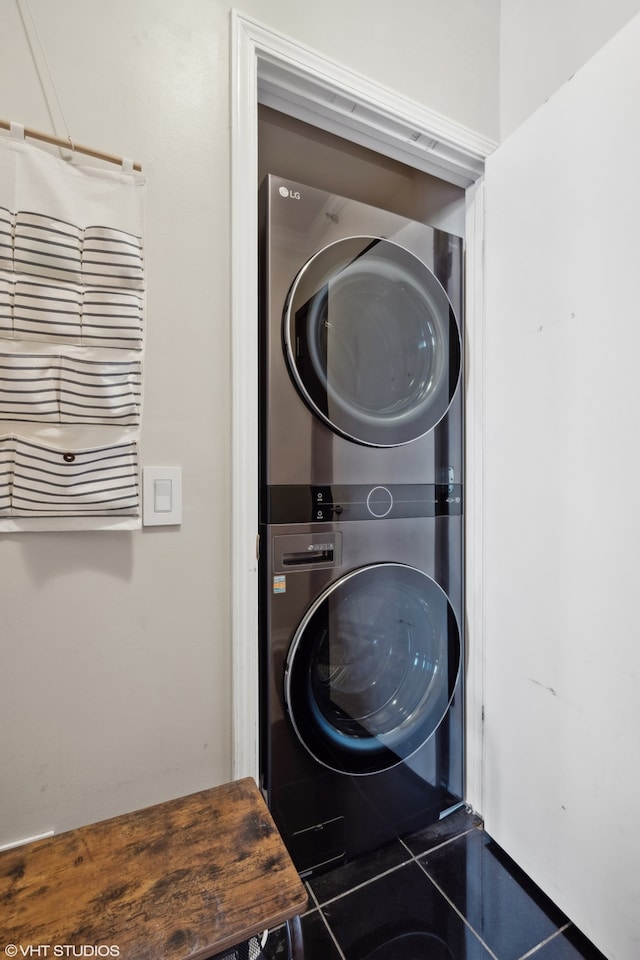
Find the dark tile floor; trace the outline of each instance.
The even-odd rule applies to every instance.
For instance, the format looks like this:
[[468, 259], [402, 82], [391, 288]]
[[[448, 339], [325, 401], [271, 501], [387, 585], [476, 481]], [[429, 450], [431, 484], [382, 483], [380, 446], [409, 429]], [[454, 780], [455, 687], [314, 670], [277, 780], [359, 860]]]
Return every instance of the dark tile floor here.
[[[402, 841], [398, 840], [376, 852], [307, 881], [310, 896], [308, 912], [301, 918], [306, 960], [526, 960], [606, 960], [489, 837], [477, 817], [461, 809], [444, 820]], [[284, 929], [271, 932], [263, 950], [267, 960], [282, 960], [286, 955]]]

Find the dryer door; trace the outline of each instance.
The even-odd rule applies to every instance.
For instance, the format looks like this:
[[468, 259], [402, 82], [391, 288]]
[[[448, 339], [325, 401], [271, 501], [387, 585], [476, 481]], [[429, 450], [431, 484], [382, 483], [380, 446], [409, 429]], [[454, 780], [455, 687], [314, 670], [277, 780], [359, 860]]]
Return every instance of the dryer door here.
[[291, 375], [306, 402], [332, 429], [352, 440], [369, 446], [397, 446], [411, 441], [430, 431], [445, 416], [460, 378], [461, 336], [452, 306], [440, 282], [421, 260], [398, 244], [378, 238], [357, 236], [332, 243], [313, 256], [297, 275], [287, 299], [284, 316], [284, 343]]
[[320, 763], [333, 770], [350, 774], [370, 774], [387, 769], [410, 757], [436, 730], [451, 703], [460, 669], [461, 651], [460, 635], [455, 615], [445, 593], [431, 578], [411, 566], [383, 562], [354, 570], [328, 587], [310, 607], [296, 630], [288, 655], [285, 676], [285, 699], [296, 734], [308, 752]]

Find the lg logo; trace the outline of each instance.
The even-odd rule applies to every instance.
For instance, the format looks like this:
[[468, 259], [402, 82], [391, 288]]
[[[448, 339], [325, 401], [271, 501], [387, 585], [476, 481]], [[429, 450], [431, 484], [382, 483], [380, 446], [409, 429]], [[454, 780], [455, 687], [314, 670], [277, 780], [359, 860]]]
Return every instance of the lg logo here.
[[281, 197], [299, 200], [301, 199], [301, 194], [297, 191], [292, 191], [282, 185], [279, 189], [279, 193]]

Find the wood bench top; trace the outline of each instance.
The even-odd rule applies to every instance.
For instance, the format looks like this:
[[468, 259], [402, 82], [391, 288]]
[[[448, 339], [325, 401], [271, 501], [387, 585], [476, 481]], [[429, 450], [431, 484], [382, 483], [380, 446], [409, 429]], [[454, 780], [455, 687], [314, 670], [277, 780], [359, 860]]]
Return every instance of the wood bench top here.
[[[125, 960], [203, 960], [302, 913], [307, 907], [307, 895], [254, 780], [247, 778], [50, 837], [0, 853], [0, 957], [11, 944], [17, 948], [16, 956], [118, 956]], [[80, 952], [87, 945], [101, 950]]]

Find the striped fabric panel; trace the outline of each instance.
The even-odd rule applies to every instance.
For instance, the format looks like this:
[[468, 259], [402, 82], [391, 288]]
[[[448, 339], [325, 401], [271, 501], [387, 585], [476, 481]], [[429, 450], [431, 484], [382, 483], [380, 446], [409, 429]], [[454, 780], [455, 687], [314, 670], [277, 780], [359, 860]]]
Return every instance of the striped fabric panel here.
[[142, 290], [144, 281], [143, 268], [142, 243], [141, 238], [116, 229], [100, 226], [85, 227], [82, 257], [82, 265], [84, 281], [87, 285], [121, 287]]
[[75, 357], [62, 356], [60, 374], [60, 418], [62, 423], [78, 423], [134, 425], [139, 424], [142, 386], [142, 367], [139, 361], [98, 362], [81, 360]]
[[50, 284], [40, 284], [33, 282], [20, 281], [15, 284], [13, 319], [13, 330], [15, 339], [29, 339], [52, 342], [81, 344], [81, 295], [78, 289]]
[[0, 338], [13, 338], [13, 282], [0, 277]]
[[[7, 208], [0, 208], [0, 273], [6, 269], [7, 276], [0, 276], [0, 337], [123, 349], [142, 349], [144, 270], [141, 238], [113, 228], [92, 226], [83, 230], [67, 222], [40, 214], [22, 211], [14, 216]], [[34, 279], [16, 281], [16, 276], [26, 275]]]
[[140, 511], [136, 444], [132, 442], [90, 450], [65, 452], [15, 438], [16, 450], [11, 512], [12, 517], [80, 517], [103, 516], [138, 516]]
[[5, 421], [10, 420], [36, 422], [60, 422], [59, 402], [58, 398], [59, 366], [58, 358], [29, 355], [14, 355], [0, 354], [0, 420]]
[[12, 437], [0, 437], [0, 516], [6, 516], [10, 515], [12, 489], [13, 483], [13, 475], [15, 460], [15, 444]]
[[0, 207], [0, 270], [5, 270], [13, 272], [14, 268], [13, 261], [13, 234], [14, 218], [12, 212], [5, 208]]
[[82, 340], [84, 345], [119, 348], [142, 349], [142, 327], [143, 305], [141, 294], [126, 291], [100, 290], [93, 289], [84, 292], [82, 304]]
[[19, 211], [16, 215], [14, 239], [14, 268], [16, 272], [29, 274], [44, 278], [53, 278], [68, 282], [80, 282], [82, 262], [81, 253], [82, 230], [72, 224], [49, 216], [27, 211]]
[[133, 426], [139, 425], [142, 387], [142, 370], [140, 361], [116, 361], [110, 362], [86, 361], [75, 357], [20, 354], [0, 354], [0, 421], [9, 421], [116, 425]]
[[142, 350], [142, 328], [143, 306], [142, 297], [139, 293], [108, 290], [87, 290], [52, 283], [42, 284], [31, 281], [20, 281], [15, 284], [0, 278], [0, 337], [62, 343], [71, 343], [84, 346]]

